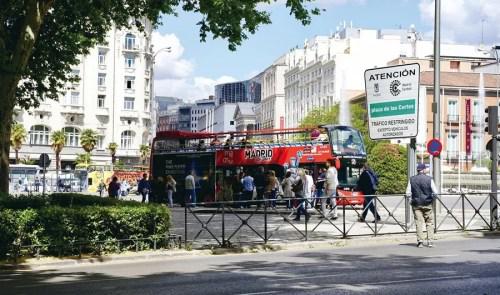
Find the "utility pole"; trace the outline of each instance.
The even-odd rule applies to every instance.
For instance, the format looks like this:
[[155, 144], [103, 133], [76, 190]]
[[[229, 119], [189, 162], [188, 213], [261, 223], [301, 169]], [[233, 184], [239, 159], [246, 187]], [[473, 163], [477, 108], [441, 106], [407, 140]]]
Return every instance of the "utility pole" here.
[[487, 131], [492, 137], [491, 142], [490, 140], [491, 145], [487, 144], [487, 149], [489, 146], [491, 157], [492, 162], [491, 169], [491, 183], [490, 206], [490, 224], [492, 230], [496, 229], [498, 224], [498, 199], [497, 195], [498, 189], [497, 181], [498, 151], [498, 136], [498, 106], [488, 106], [485, 111], [487, 114], [486, 122], [488, 123]]
[[[433, 138], [440, 139], [441, 135], [441, 122], [440, 81], [440, 22], [441, 0], [435, 0], [435, 10], [434, 33], [434, 98], [432, 106], [433, 116]], [[434, 156], [433, 159], [433, 177], [438, 193], [441, 193], [441, 165], [440, 156]]]

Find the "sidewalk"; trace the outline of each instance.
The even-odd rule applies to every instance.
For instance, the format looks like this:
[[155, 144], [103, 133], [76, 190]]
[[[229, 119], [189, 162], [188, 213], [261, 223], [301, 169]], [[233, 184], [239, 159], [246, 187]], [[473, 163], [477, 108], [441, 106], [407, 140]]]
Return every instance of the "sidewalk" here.
[[[79, 259], [66, 257], [62, 258], [46, 257], [38, 259], [34, 258], [28, 259], [18, 264], [0, 264], [0, 270], [11, 270], [15, 269], [20, 270], [38, 270], [60, 268], [81, 265], [95, 265], [103, 263], [128, 263], [151, 260], [161, 260], [176, 259], [186, 257], [213, 255], [242, 254], [246, 254], [279, 251], [297, 251], [317, 249], [330, 249], [350, 247], [366, 247], [396, 244], [411, 244], [415, 243], [415, 234], [405, 234], [403, 235], [389, 235], [373, 237], [356, 237], [345, 239], [308, 242], [282, 243], [270, 243], [266, 245], [250, 246], [231, 248], [218, 248], [202, 250], [187, 250], [181, 249], [133, 252], [129, 252], [92, 257], [87, 257]], [[459, 233], [458, 232], [441, 234], [437, 236], [436, 246], [439, 247], [439, 240], [456, 240], [480, 238], [487, 236], [498, 236], [500, 233], [496, 232], [490, 233], [475, 232]]]

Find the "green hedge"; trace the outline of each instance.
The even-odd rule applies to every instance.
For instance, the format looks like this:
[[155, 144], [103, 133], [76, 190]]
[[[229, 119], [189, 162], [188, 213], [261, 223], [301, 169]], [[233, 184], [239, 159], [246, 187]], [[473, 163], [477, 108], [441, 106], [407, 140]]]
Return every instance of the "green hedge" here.
[[72, 193], [55, 193], [46, 196], [34, 195], [4, 196], [0, 198], [0, 208], [16, 209], [39, 208], [50, 206], [72, 207], [79, 206], [90, 206], [94, 205], [99, 206], [143, 206], [143, 204], [133, 201], [125, 201], [112, 198], [104, 198], [97, 196]]
[[37, 197], [11, 197], [0, 199], [0, 257], [4, 258], [20, 255], [32, 255], [38, 251], [43, 255], [64, 255], [89, 254], [118, 252], [130, 249], [147, 249], [153, 247], [153, 240], [116, 242], [120, 240], [148, 238], [154, 236], [160, 238], [168, 234], [170, 226], [170, 211], [166, 206], [153, 204], [142, 204], [135, 202], [125, 202], [112, 199], [79, 195], [61, 194], [54, 194], [45, 198]]

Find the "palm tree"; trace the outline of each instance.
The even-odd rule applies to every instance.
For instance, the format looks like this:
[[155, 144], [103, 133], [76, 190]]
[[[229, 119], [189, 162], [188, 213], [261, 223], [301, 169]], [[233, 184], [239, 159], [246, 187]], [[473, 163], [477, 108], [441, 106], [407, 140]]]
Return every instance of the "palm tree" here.
[[27, 134], [26, 130], [22, 124], [14, 123], [11, 128], [11, 130], [10, 145], [14, 148], [15, 152], [16, 164], [20, 163], [19, 162], [19, 150], [21, 149], [22, 145], [25, 141], [27, 136]]
[[112, 159], [112, 163], [114, 166], [116, 159], [116, 157], [115, 157], [118, 146], [117, 143], [113, 142], [110, 142], [108, 146], [108, 151], [109, 149]]
[[90, 165], [91, 161], [91, 157], [89, 152], [85, 152], [87, 153], [78, 154], [76, 160], [75, 160], [77, 168], [78, 167], [86, 168]]
[[146, 145], [142, 144], [141, 146], [140, 144], [140, 156], [143, 162], [143, 164], [145, 164], [148, 157], [149, 157], [151, 149], [149, 145]]
[[81, 134], [80, 141], [80, 143], [83, 149], [89, 154], [90, 154], [95, 147], [97, 143], [98, 137], [98, 135], [96, 131], [91, 129], [84, 129]]
[[56, 174], [59, 175], [60, 165], [60, 154], [65, 144], [66, 138], [64, 131], [60, 130], [58, 131], [54, 131], [51, 135], [51, 141], [52, 149], [54, 150], [56, 158]]

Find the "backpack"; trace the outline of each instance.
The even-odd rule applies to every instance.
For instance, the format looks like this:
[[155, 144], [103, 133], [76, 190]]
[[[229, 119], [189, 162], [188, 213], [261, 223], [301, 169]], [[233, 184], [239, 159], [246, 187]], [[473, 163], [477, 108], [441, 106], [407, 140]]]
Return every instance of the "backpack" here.
[[379, 183], [379, 181], [377, 175], [372, 171], [368, 170], [367, 172], [370, 178], [372, 186], [373, 191], [377, 191], [377, 187]]

